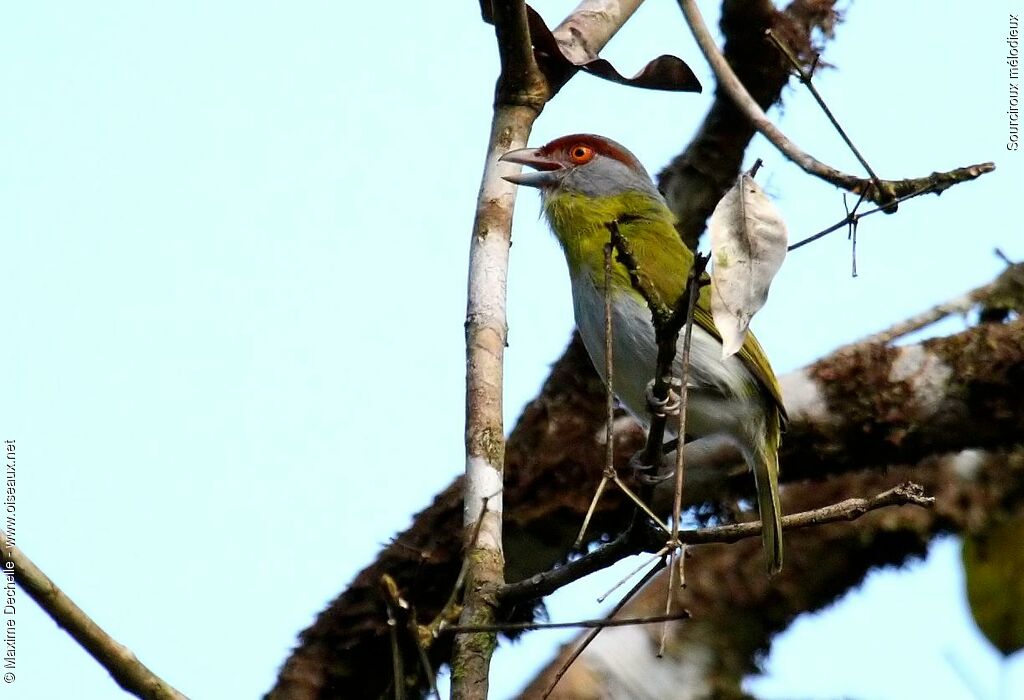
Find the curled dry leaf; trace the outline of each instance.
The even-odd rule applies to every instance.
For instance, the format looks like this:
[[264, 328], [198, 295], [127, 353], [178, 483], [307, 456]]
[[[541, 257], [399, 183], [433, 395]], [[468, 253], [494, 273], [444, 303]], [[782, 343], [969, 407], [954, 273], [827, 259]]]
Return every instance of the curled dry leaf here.
[[[607, 60], [599, 58], [580, 64], [573, 63], [562, 52], [555, 37], [539, 14], [531, 6], [526, 5], [531, 38], [538, 63], [555, 92], [579, 70], [613, 82], [633, 87], [667, 91], [702, 92], [701, 84], [689, 66], [680, 58], [670, 55], [661, 55], [650, 61], [634, 77], [624, 77]], [[481, 0], [481, 13], [485, 22], [494, 23], [490, 0]]]
[[749, 174], [744, 172], [717, 205], [708, 223], [712, 250], [711, 297], [711, 313], [723, 340], [723, 358], [735, 354], [743, 345], [751, 318], [765, 303], [771, 282], [783, 262], [787, 247], [787, 231], [780, 213]]

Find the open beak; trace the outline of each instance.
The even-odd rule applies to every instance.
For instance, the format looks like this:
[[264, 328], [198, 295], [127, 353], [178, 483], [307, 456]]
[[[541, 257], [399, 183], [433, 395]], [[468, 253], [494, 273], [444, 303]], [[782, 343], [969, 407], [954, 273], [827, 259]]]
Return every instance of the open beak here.
[[524, 148], [507, 152], [498, 159], [502, 161], [533, 167], [538, 172], [521, 172], [517, 174], [506, 175], [502, 178], [515, 184], [535, 187], [555, 186], [559, 181], [560, 177], [561, 164], [540, 153], [540, 149]]

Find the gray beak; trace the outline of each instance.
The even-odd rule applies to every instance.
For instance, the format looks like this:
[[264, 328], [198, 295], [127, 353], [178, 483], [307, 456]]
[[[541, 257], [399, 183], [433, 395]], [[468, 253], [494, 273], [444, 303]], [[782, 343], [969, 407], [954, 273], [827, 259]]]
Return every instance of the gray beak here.
[[499, 161], [507, 162], [529, 166], [537, 170], [537, 172], [521, 172], [517, 174], [502, 176], [505, 180], [520, 185], [535, 187], [553, 186], [558, 184], [561, 175], [562, 165], [546, 156], [540, 154], [539, 149], [529, 148], [524, 148], [507, 152], [499, 158]]

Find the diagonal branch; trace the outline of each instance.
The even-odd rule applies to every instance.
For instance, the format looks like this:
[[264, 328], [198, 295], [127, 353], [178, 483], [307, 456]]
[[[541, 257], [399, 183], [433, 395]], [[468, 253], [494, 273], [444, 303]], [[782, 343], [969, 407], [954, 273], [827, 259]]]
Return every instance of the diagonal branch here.
[[993, 162], [982, 163], [924, 177], [892, 181], [884, 179], [876, 184], [869, 179], [860, 178], [838, 171], [803, 151], [769, 120], [763, 109], [752, 97], [719, 51], [694, 0], [678, 0], [691, 31], [714, 72], [719, 84], [728, 94], [757, 130], [761, 133], [789, 159], [810, 174], [856, 194], [863, 194], [866, 199], [886, 207], [899, 197], [921, 190], [938, 193], [955, 184], [974, 179], [995, 169]]
[[112, 638], [80, 608], [22, 552], [9, 542], [6, 534], [0, 530], [0, 546], [5, 576], [12, 576], [19, 586], [28, 593], [57, 625], [64, 629], [104, 668], [108, 671], [121, 688], [137, 697], [149, 700], [185, 700], [185, 696], [161, 679], [147, 667], [127, 648]]

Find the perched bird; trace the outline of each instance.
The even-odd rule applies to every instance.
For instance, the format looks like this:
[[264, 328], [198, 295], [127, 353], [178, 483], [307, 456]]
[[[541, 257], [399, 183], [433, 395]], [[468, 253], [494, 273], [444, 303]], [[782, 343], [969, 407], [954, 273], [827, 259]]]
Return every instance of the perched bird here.
[[[612, 140], [595, 135], [581, 134], [561, 137], [540, 148], [524, 148], [505, 153], [500, 160], [532, 167], [537, 172], [524, 172], [504, 178], [514, 183], [540, 189], [544, 213], [564, 252], [570, 274], [576, 324], [592, 361], [605, 382], [604, 302], [605, 270], [604, 246], [609, 240], [609, 222], [615, 221], [621, 236], [629, 245], [643, 278], [666, 304], [672, 306], [683, 292], [694, 258], [674, 228], [675, 217], [640, 162], [627, 149]], [[722, 341], [710, 314], [710, 289], [705, 286], [698, 297], [692, 330], [686, 430], [688, 439], [714, 436], [727, 439], [738, 449], [755, 479], [768, 572], [780, 571], [782, 560], [782, 537], [778, 491], [778, 448], [785, 415], [778, 381], [760, 344], [750, 332], [738, 354], [722, 359]], [[631, 284], [627, 269], [615, 259], [611, 276], [613, 388], [620, 401], [642, 422], [649, 424], [647, 390], [656, 373], [657, 346], [649, 306]], [[681, 376], [681, 333], [674, 368], [675, 377]]]

